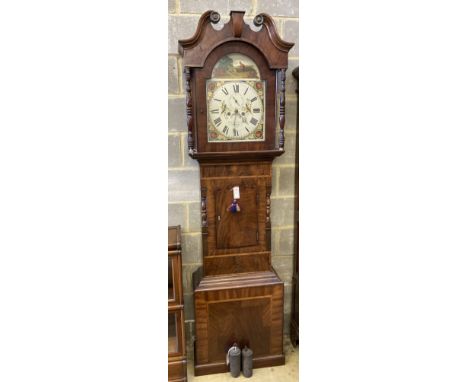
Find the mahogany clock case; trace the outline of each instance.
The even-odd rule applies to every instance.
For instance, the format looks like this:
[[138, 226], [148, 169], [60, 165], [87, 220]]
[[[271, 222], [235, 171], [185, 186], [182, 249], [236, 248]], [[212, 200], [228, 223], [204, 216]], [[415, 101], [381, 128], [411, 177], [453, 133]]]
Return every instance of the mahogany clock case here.
[[[271, 241], [270, 200], [272, 184], [272, 162], [275, 157], [284, 153], [285, 93], [285, 76], [288, 60], [288, 53], [294, 44], [283, 41], [279, 36], [272, 18], [266, 14], [256, 15], [254, 23], [260, 30], [254, 31], [243, 21], [244, 11], [231, 11], [230, 21], [217, 30], [210, 24], [220, 22], [220, 14], [209, 10], [201, 16], [196, 32], [193, 37], [179, 41], [179, 51], [183, 59], [185, 79], [188, 140], [189, 154], [200, 162], [201, 211], [203, 265], [193, 275], [195, 322], [195, 376], [228, 371], [225, 354], [235, 341], [239, 346], [248, 345], [253, 351], [253, 367], [284, 365], [283, 337], [284, 284], [271, 265]], [[264, 141], [208, 141], [207, 81], [211, 80], [214, 66], [227, 54], [243, 54], [257, 66], [261, 81], [265, 81], [264, 101]], [[238, 209], [232, 210], [234, 189], [239, 189]]]

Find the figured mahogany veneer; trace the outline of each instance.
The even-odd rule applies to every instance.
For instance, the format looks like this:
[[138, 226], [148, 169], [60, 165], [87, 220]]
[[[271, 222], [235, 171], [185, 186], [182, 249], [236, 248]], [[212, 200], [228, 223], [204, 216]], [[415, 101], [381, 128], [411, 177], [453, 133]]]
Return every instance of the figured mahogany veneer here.
[[[271, 224], [267, 215], [269, 209], [271, 189], [271, 162], [248, 162], [244, 163], [222, 163], [208, 164], [204, 163], [200, 165], [202, 197], [206, 212], [206, 223], [202, 225], [202, 235], [204, 256], [205, 276], [244, 272], [265, 271], [270, 269], [270, 241]], [[232, 188], [236, 186], [240, 187], [240, 198], [238, 202], [241, 210], [237, 213], [233, 213], [227, 210], [233, 199]]]
[[284, 364], [283, 343], [283, 299], [284, 289], [283, 284], [274, 271], [270, 271], [206, 277], [201, 278], [194, 276], [195, 319], [197, 330], [197, 337], [195, 345], [195, 375], [225, 372], [229, 370], [225, 362], [226, 352], [235, 341], [241, 348], [245, 345], [254, 350], [254, 367], [274, 366]]

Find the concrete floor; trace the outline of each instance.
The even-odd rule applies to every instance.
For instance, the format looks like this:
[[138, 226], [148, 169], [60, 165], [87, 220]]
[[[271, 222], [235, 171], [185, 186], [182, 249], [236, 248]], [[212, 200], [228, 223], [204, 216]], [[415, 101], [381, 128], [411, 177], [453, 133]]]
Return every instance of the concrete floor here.
[[241, 374], [238, 378], [234, 378], [228, 373], [217, 374], [195, 377], [193, 374], [194, 370], [192, 358], [188, 360], [188, 371], [187, 369], [188, 382], [225, 382], [240, 381], [273, 382], [299, 382], [299, 347], [294, 348], [291, 343], [288, 337], [285, 337], [284, 346], [285, 344], [285, 354], [286, 362], [284, 366], [269, 367], [254, 369], [253, 374], [251, 378], [246, 378]]

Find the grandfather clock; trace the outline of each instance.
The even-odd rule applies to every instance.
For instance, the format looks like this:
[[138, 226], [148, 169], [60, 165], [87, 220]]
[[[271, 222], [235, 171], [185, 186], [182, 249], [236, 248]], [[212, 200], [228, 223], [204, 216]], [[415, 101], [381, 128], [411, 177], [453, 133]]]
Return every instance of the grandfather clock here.
[[271, 234], [270, 205], [272, 160], [284, 152], [285, 94], [285, 76], [289, 51], [293, 45], [280, 38], [271, 17], [266, 14], [258, 14], [253, 21], [258, 31], [254, 31], [243, 19], [244, 11], [231, 11], [229, 22], [220, 29], [212, 26], [220, 21], [220, 14], [214, 11], [207, 11], [201, 17], [193, 37], [179, 41], [179, 51], [183, 58], [185, 81], [189, 155], [200, 163], [202, 245], [203, 249], [203, 265], [193, 275], [195, 316], [195, 375], [227, 372], [226, 353], [233, 343], [250, 346], [254, 354], [254, 367], [264, 367], [284, 364], [283, 341], [283, 307], [284, 285], [271, 265]]

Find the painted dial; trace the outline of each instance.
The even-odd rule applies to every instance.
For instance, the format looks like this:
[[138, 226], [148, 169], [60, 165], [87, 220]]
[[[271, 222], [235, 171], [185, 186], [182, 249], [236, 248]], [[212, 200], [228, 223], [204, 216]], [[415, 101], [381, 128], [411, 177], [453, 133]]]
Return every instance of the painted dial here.
[[243, 81], [234, 81], [232, 82], [226, 82], [215, 90], [212, 97], [209, 101], [208, 108], [209, 117], [216, 130], [230, 140], [240, 140], [245, 139], [255, 131], [260, 123], [263, 123], [263, 114], [264, 112], [262, 99], [254, 87]]

